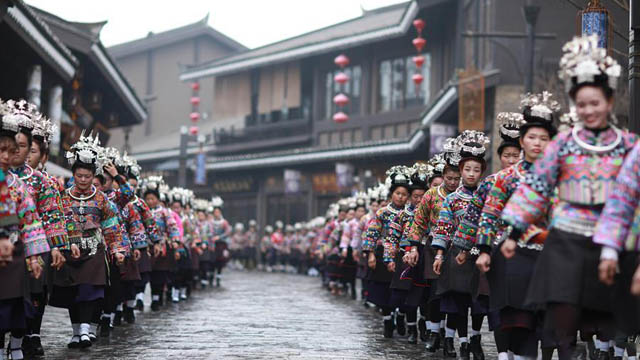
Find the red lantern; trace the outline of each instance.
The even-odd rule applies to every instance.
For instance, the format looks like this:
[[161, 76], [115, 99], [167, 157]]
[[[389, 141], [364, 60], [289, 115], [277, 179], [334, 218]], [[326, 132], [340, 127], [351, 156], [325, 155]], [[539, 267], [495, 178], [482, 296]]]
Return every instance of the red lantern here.
[[334, 63], [341, 68], [343, 68], [349, 65], [350, 60], [349, 59], [346, 55], [342, 54], [340, 55], [339, 55], [334, 59]]
[[424, 77], [420, 74], [414, 74], [412, 77], [412, 79], [416, 85], [417, 86], [421, 84], [424, 79]]
[[424, 48], [426, 44], [426, 40], [423, 38], [422, 37], [418, 37], [418, 38], [413, 39], [412, 43], [418, 52], [421, 52], [423, 48]]
[[190, 103], [193, 105], [198, 105], [200, 102], [200, 98], [196, 96], [190, 98]]
[[425, 26], [425, 22], [421, 19], [417, 19], [413, 21], [413, 24], [416, 29], [419, 35], [421, 33]]
[[412, 59], [416, 66], [416, 67], [421, 68], [425, 61], [425, 60], [424, 56], [418, 55], [420, 56], [414, 56]]
[[349, 81], [349, 76], [343, 72], [339, 72], [334, 78], [334, 81], [342, 85]]
[[334, 122], [339, 123], [344, 123], [348, 121], [349, 120], [349, 116], [343, 112], [339, 112], [335, 114], [334, 114], [333, 118]]
[[196, 136], [198, 134], [199, 130], [197, 126], [191, 126], [189, 129], [189, 133], [194, 136]]
[[197, 112], [192, 112], [191, 114], [190, 112], [190, 117], [191, 121], [196, 122], [199, 120], [200, 116], [201, 115]]
[[198, 82], [193, 82], [191, 85], [192, 90], [197, 91], [200, 89], [200, 86]]
[[333, 99], [333, 102], [338, 106], [342, 107], [349, 103], [349, 99], [345, 94], [339, 93], [341, 94], [337, 94]]

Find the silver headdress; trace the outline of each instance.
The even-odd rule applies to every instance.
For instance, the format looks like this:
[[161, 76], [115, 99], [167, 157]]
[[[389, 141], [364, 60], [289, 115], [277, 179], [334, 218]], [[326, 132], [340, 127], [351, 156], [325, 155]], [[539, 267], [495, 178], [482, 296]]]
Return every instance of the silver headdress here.
[[19, 129], [18, 118], [11, 116], [12, 108], [7, 102], [3, 102], [0, 98], [0, 117], [2, 121], [1, 126], [2, 130], [14, 132], [18, 132]]
[[428, 179], [432, 176], [433, 172], [431, 165], [426, 163], [418, 162], [413, 165], [410, 169], [412, 174], [411, 177], [412, 181], [415, 179], [426, 183]]
[[577, 115], [576, 110], [574, 106], [571, 106], [569, 112], [564, 114], [560, 116], [559, 120], [560, 124], [558, 128], [559, 131], [565, 131], [574, 127], [574, 125], [578, 123], [580, 121]]
[[429, 161], [429, 163], [432, 168], [432, 176], [439, 174], [442, 174], [447, 163], [444, 152], [433, 156]]
[[218, 196], [214, 196], [211, 201], [211, 206], [212, 204], [213, 208], [222, 208], [224, 204], [224, 202], [222, 198]]
[[123, 166], [132, 174], [137, 177], [140, 176], [141, 171], [141, 167], [138, 164], [136, 159], [130, 156], [125, 152], [123, 153], [122, 160]]
[[105, 164], [105, 158], [103, 155], [103, 149], [100, 145], [100, 143], [97, 133], [94, 137], [91, 133], [85, 136], [84, 129], [77, 142], [71, 146], [70, 151], [67, 151], [65, 156], [69, 163], [72, 167], [77, 161], [87, 164], [94, 164], [96, 167], [96, 174], [99, 175], [103, 173], [103, 167]]
[[486, 152], [486, 147], [490, 142], [489, 138], [482, 132], [474, 130], [465, 130], [462, 134], [458, 136], [458, 141], [460, 148], [460, 154], [461, 158], [467, 157], [470, 155], [474, 157], [483, 157]]
[[461, 159], [460, 154], [461, 147], [459, 142], [457, 138], [447, 138], [444, 143], [443, 148], [444, 157], [448, 164], [454, 166], [458, 166]]
[[553, 115], [561, 109], [560, 104], [553, 98], [553, 94], [544, 90], [542, 93], [534, 94], [528, 93], [521, 96], [520, 108], [523, 112], [525, 121], [527, 121], [527, 115], [544, 119], [548, 121], [553, 121]]
[[15, 100], [8, 100], [6, 103], [9, 109], [8, 113], [2, 118], [8, 118], [9, 121], [17, 123], [19, 127], [27, 129], [30, 131], [34, 128], [36, 122], [40, 121], [42, 114], [38, 110], [37, 106], [33, 104], [29, 103], [25, 100], [13, 101]]
[[503, 140], [506, 136], [506, 138], [517, 140], [520, 136], [519, 127], [525, 123], [524, 118], [521, 113], [509, 112], [502, 112], [497, 115], [497, 120], [500, 124], [500, 134], [503, 135]]
[[47, 118], [43, 116], [38, 121], [34, 122], [34, 126], [32, 131], [32, 135], [42, 137], [44, 141], [47, 145], [50, 144], [54, 133], [57, 127]]
[[613, 58], [607, 55], [607, 50], [603, 48], [598, 47], [598, 35], [592, 35], [590, 36], [575, 37], [564, 45], [562, 49], [564, 53], [559, 65], [560, 69], [558, 74], [560, 79], [564, 81], [566, 91], [570, 91], [573, 86], [583, 83], [590, 83], [598, 81], [605, 81], [610, 88], [615, 90], [617, 88], [618, 80], [621, 75], [621, 67]]
[[140, 187], [143, 194], [149, 191], [154, 192], [158, 194], [159, 197], [161, 189], [164, 183], [164, 180], [162, 176], [150, 176], [146, 178], [144, 178], [141, 182]]

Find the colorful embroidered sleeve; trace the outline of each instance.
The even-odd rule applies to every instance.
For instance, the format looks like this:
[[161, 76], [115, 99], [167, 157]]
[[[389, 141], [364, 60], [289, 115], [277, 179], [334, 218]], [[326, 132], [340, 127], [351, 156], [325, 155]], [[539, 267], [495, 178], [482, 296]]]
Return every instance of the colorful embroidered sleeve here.
[[28, 195], [23, 187], [20, 187], [22, 193], [18, 194], [17, 213], [18, 214], [20, 234], [20, 238], [24, 245], [25, 255], [27, 257], [34, 256], [51, 251], [45, 233], [37, 213], [35, 203], [30, 195]]
[[170, 214], [170, 210], [164, 208], [163, 215], [166, 226], [167, 235], [170, 241], [175, 242], [180, 242], [181, 238], [180, 237], [180, 233], [174, 217]]
[[350, 245], [351, 240], [352, 236], [351, 227], [349, 223], [350, 222], [345, 221], [341, 224], [342, 230], [341, 238], [340, 241], [340, 247], [341, 249], [345, 249], [349, 247]]
[[384, 242], [383, 261], [386, 263], [394, 261], [394, 255], [397, 251], [402, 237], [403, 229], [403, 224], [406, 211], [401, 211], [391, 219], [388, 223], [388, 230], [384, 238]]
[[402, 235], [400, 243], [400, 247], [407, 249], [407, 248], [412, 246], [416, 246], [421, 243], [419, 241], [415, 241], [411, 238], [410, 238], [409, 234], [413, 226], [415, 217], [415, 213], [413, 214], [407, 214], [404, 219]]
[[435, 228], [432, 231], [433, 236], [432, 243], [432, 247], [438, 248], [446, 250], [452, 234], [455, 230], [455, 224], [454, 213], [451, 207], [451, 202], [454, 198], [455, 194], [450, 194], [443, 202]]
[[152, 244], [156, 244], [161, 242], [163, 238], [161, 236], [156, 223], [153, 213], [148, 206], [144, 201], [138, 200], [136, 204], [146, 231], [148, 238]]
[[424, 237], [429, 235], [430, 211], [429, 205], [431, 198], [431, 191], [427, 191], [423, 197], [420, 203], [417, 207], [414, 215], [414, 219], [410, 230], [408, 234], [409, 241], [420, 243]]
[[366, 215], [356, 222], [352, 228], [351, 235], [351, 247], [354, 249], [360, 249], [362, 244], [362, 237], [363, 231], [366, 225], [367, 219], [366, 221], [367, 217]]
[[112, 211], [117, 214], [119, 231], [121, 234], [121, 241], [117, 246], [120, 253], [126, 254], [130, 253], [131, 246], [130, 239], [128, 235], [124, 221], [120, 214], [118, 207], [114, 201], [108, 201]]
[[602, 214], [597, 224], [593, 241], [598, 244], [618, 250], [636, 251], [640, 250], [640, 244], [638, 243], [640, 232], [640, 210], [639, 206], [640, 196], [640, 142], [638, 142], [627, 156], [618, 174], [616, 181], [615, 189], [607, 201]]
[[454, 237], [453, 242], [455, 246], [463, 250], [469, 250], [474, 246], [478, 232], [478, 227], [480, 220], [481, 214], [485, 205], [485, 201], [494, 184], [496, 177], [495, 175], [491, 175], [482, 181], [468, 205], [461, 220]]
[[530, 225], [535, 223], [542, 219], [547, 212], [557, 181], [560, 168], [559, 153], [571, 132], [563, 132], [558, 135], [548, 144], [542, 157], [535, 162], [530, 172], [525, 176], [525, 180], [521, 182], [516, 191], [507, 204], [501, 216], [502, 220], [511, 225], [520, 233], [524, 233]]
[[117, 211], [110, 201], [109, 202], [104, 194], [98, 193], [96, 197], [100, 196], [101, 211], [100, 224], [106, 247], [108, 248], [111, 254], [119, 253], [125, 253], [126, 249], [122, 245], [123, 240], [119, 225]]
[[378, 240], [381, 239], [382, 233], [382, 226], [381, 215], [384, 209], [379, 209], [376, 214], [369, 223], [363, 240], [362, 251], [373, 251], [375, 247]]
[[135, 202], [129, 202], [122, 211], [122, 218], [126, 226], [128, 233], [130, 243], [132, 248], [137, 249], [148, 247], [148, 239], [143, 222]]
[[505, 183], [505, 173], [500, 172], [497, 176], [494, 185], [489, 193], [484, 205], [479, 223], [479, 231], [476, 239], [477, 245], [484, 246], [491, 246], [497, 235], [497, 228], [500, 222], [500, 216], [511, 194], [508, 190]]
[[65, 249], [69, 249], [69, 240], [67, 236], [65, 223], [60, 194], [56, 187], [51, 184], [50, 180], [40, 173], [35, 171], [33, 176], [36, 181], [36, 174], [39, 174], [37, 180], [41, 182], [36, 201], [36, 206], [41, 219], [47, 239], [51, 247], [55, 247]]
[[116, 195], [114, 201], [119, 208], [123, 208], [134, 198], [135, 194], [132, 187], [130, 185], [122, 175], [117, 175], [114, 180], [118, 183], [119, 187], [116, 191]]

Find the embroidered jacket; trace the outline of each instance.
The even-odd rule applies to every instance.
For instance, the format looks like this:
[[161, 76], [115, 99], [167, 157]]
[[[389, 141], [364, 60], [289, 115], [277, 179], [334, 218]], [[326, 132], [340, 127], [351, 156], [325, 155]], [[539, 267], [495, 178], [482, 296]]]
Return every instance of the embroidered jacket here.
[[195, 223], [194, 219], [188, 215], [183, 215], [181, 219], [184, 232], [184, 242], [190, 246], [198, 246], [201, 244], [201, 240], [198, 227]]
[[443, 185], [429, 189], [424, 195], [415, 212], [414, 216], [414, 220], [407, 236], [409, 241], [413, 243], [419, 243], [426, 244], [426, 239], [431, 235], [439, 217], [442, 204], [448, 193]]
[[151, 210], [153, 214], [158, 230], [160, 237], [166, 242], [180, 242], [180, 236], [178, 228], [174, 218], [166, 207], [158, 206]]
[[[495, 182], [485, 202], [480, 219], [479, 230], [476, 242], [478, 246], [482, 246], [489, 247], [501, 240], [502, 235], [506, 229], [506, 225], [500, 220], [500, 216], [510, 198], [516, 190], [522, 179], [531, 168], [532, 164], [526, 161], [522, 161], [517, 164], [510, 167], [499, 172], [496, 176]], [[542, 244], [543, 238], [538, 236], [546, 230], [546, 218], [544, 218], [536, 224], [530, 225], [524, 235], [519, 239], [515, 239], [523, 246], [529, 243], [528, 247], [538, 250], [542, 250]]]
[[69, 240], [65, 228], [64, 217], [60, 195], [56, 187], [52, 184], [50, 180], [39, 171], [33, 169], [26, 164], [18, 168], [11, 169], [11, 172], [18, 176], [22, 180], [27, 191], [35, 202], [36, 208], [42, 223], [50, 247], [55, 247], [63, 249], [69, 249]]
[[2, 205], [3, 219], [3, 225], [10, 234], [18, 234], [17, 239], [23, 243], [25, 257], [29, 257], [45, 253], [50, 251], [50, 247], [48, 242], [41, 222], [38, 216], [35, 203], [33, 199], [28, 193], [24, 183], [16, 177], [9, 184], [3, 183], [2, 188], [7, 189], [9, 197], [5, 198]]
[[446, 250], [451, 242], [462, 217], [463, 216], [472, 197], [475, 189], [472, 189], [462, 186], [458, 190], [448, 195], [443, 202], [439, 217], [435, 227], [433, 228], [432, 233], [433, 234], [432, 247], [438, 248]]
[[640, 142], [638, 142], [627, 156], [617, 177], [615, 187], [605, 206], [596, 228], [594, 239], [595, 243], [621, 251], [640, 251]]
[[130, 243], [133, 249], [140, 249], [148, 247], [149, 245], [159, 243], [162, 239], [159, 234], [153, 214], [144, 201], [135, 196], [122, 210], [122, 217], [129, 236]]
[[223, 218], [218, 219], [212, 219], [212, 226], [213, 236], [217, 236], [220, 238], [217, 240], [228, 242], [232, 230], [230, 224]]
[[201, 243], [203, 243], [207, 245], [207, 247], [213, 247], [213, 243], [212, 239], [213, 235], [213, 229], [212, 224], [210, 221], [206, 220], [198, 220], [196, 224], [197, 225], [200, 236]]
[[419, 242], [413, 242], [408, 238], [408, 234], [414, 222], [415, 206], [409, 205], [402, 211], [397, 214], [389, 224], [389, 231], [388, 235], [385, 239], [385, 261], [395, 258], [395, 255], [400, 248], [407, 250], [413, 245], [417, 245]]
[[110, 189], [104, 192], [109, 199], [115, 203], [118, 207], [120, 209], [124, 208], [135, 196], [133, 189], [130, 185], [122, 175], [117, 175], [114, 179], [119, 185], [119, 189]]
[[[520, 233], [525, 232], [530, 224], [537, 223], [546, 213], [556, 186], [558, 191], [558, 202], [553, 211], [550, 227], [585, 236], [592, 236], [605, 201], [612, 195], [616, 177], [626, 154], [631, 148], [637, 137], [633, 134], [624, 132], [621, 134], [622, 140], [616, 147], [606, 153], [593, 153], [581, 147], [572, 136], [572, 131], [568, 130], [559, 134], [548, 144], [542, 157], [536, 161], [533, 167], [512, 197], [502, 213], [502, 219]], [[590, 130], [583, 128], [578, 131], [578, 138], [585, 144], [603, 146], [613, 144], [617, 136], [612, 127], [597, 134]]]
[[[386, 206], [378, 210], [375, 217], [370, 222], [365, 236], [363, 242], [362, 251], [373, 251], [375, 247], [380, 245], [391, 244], [386, 238], [389, 234], [390, 229], [390, 225], [393, 220], [404, 209], [399, 209], [394, 206], [392, 202]], [[383, 262], [392, 262], [393, 258], [391, 254], [393, 250], [389, 249], [385, 246], [383, 257]]]
[[[111, 254], [120, 253], [125, 253], [126, 249], [122, 248], [122, 236], [118, 221], [118, 215], [110, 205], [105, 193], [98, 191], [91, 197], [85, 200], [79, 200], [75, 199], [71, 196], [71, 192], [75, 190], [75, 186], [64, 191], [61, 198], [65, 217], [67, 232], [70, 244], [77, 244], [80, 249], [90, 250], [90, 255], [95, 255], [95, 250], [98, 242], [103, 240], [106, 247]], [[80, 194], [74, 192], [74, 196], [79, 198], [87, 196], [91, 194]]]
[[486, 199], [496, 180], [496, 174], [492, 174], [483, 180], [478, 187], [467, 207], [458, 227], [453, 240], [454, 245], [459, 248], [467, 251], [471, 249], [476, 240], [481, 215]]
[[[121, 234], [121, 241], [118, 246], [122, 251], [125, 255], [129, 255], [131, 250], [131, 245], [129, 236], [127, 228], [123, 219], [122, 214], [116, 203], [108, 199], [109, 204], [111, 206], [113, 213], [117, 214], [119, 231]], [[108, 194], [107, 197], [108, 198]]]

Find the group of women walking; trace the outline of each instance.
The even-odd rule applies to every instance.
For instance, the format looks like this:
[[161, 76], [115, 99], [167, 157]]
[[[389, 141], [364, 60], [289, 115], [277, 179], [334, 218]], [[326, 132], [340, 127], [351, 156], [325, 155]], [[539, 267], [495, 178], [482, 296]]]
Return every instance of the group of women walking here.
[[590, 359], [622, 359], [625, 353], [635, 359], [635, 336], [640, 329], [639, 317], [640, 273], [638, 253], [640, 245], [640, 145], [636, 135], [616, 126], [613, 114], [614, 98], [621, 67], [597, 45], [597, 37], [577, 37], [564, 46], [559, 75], [570, 99], [571, 110], [561, 116], [560, 105], [549, 92], [522, 95], [518, 112], [497, 114], [501, 143], [496, 147], [500, 170], [485, 177], [490, 156], [489, 139], [481, 132], [468, 130], [446, 141], [441, 153], [424, 163], [389, 168], [385, 185], [334, 205], [316, 251], [324, 260], [326, 279], [332, 291], [361, 276], [364, 300], [376, 305], [382, 314], [384, 338], [407, 334], [409, 343], [425, 342], [426, 353], [442, 352], [445, 357], [485, 359], [482, 331], [485, 320], [494, 338], [499, 359], [507, 359], [510, 352], [517, 359], [551, 358], [555, 352], [560, 359], [572, 359], [578, 341], [585, 341]]
[[232, 228], [222, 216], [223, 201], [218, 198], [208, 201], [194, 198], [193, 192], [180, 188], [169, 188], [160, 177], [140, 178], [140, 168], [134, 159], [111, 148], [102, 147], [97, 136], [81, 134], [65, 155], [74, 176], [65, 182], [46, 173], [49, 144], [55, 129], [33, 104], [22, 101], [0, 101], [0, 279], [0, 359], [22, 360], [25, 356], [42, 356], [45, 352], [41, 340], [41, 326], [46, 305], [68, 309], [70, 325], [68, 348], [89, 348], [100, 337], [108, 337], [116, 325], [136, 322], [136, 313], [145, 310], [145, 289], [149, 283], [151, 296], [150, 309], [157, 312], [167, 303], [187, 300], [192, 290], [220, 284], [220, 274], [229, 256], [226, 244]]

